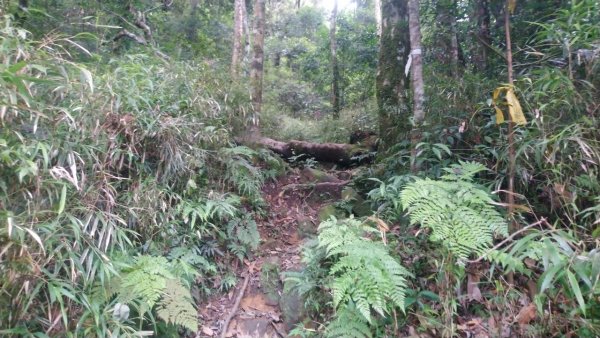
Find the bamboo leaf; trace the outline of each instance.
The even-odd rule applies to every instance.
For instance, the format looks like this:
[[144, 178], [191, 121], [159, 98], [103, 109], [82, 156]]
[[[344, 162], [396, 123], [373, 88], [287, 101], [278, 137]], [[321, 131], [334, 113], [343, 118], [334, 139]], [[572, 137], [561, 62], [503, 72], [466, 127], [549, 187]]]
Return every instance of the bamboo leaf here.
[[61, 195], [57, 212], [59, 215], [62, 214], [65, 208], [66, 201], [66, 197], [67, 189], [66, 185], [63, 185], [61, 192]]
[[31, 229], [25, 227], [24, 230], [26, 230], [31, 236], [39, 245], [43, 252], [45, 253], [45, 251], [43, 243], [39, 235]]
[[579, 304], [583, 314], [585, 315], [586, 313], [585, 302], [582, 295], [581, 290], [574, 274], [569, 270], [567, 270], [567, 276], [573, 292]]
[[555, 276], [558, 272], [562, 270], [563, 266], [561, 265], [557, 265], [548, 270], [544, 273], [542, 282], [540, 288], [540, 292], [542, 293], [550, 286], [553, 281]]
[[90, 92], [93, 93], [94, 91], [94, 86], [92, 74], [90, 71], [82, 67], [80, 69], [82, 81], [86, 82], [88, 85], [90, 89]]

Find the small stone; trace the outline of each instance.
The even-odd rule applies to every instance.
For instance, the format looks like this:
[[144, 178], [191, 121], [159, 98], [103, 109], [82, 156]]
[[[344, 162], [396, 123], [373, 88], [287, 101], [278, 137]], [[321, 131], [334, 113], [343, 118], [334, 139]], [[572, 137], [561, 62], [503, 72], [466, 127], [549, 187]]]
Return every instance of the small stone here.
[[214, 335], [214, 331], [209, 327], [206, 326], [202, 326], [201, 330], [204, 335], [208, 336], [212, 336]]

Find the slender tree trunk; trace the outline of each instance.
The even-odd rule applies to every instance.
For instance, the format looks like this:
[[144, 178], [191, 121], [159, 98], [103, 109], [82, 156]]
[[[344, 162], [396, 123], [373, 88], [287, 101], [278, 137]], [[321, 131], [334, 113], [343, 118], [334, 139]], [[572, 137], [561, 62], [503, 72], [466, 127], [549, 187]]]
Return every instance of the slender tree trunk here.
[[440, 59], [442, 63], [449, 66], [450, 72], [453, 77], [458, 77], [459, 73], [459, 49], [456, 24], [456, 0], [438, 0], [436, 7], [437, 26], [438, 38], [441, 43], [442, 49], [439, 54]]
[[488, 49], [491, 45], [490, 24], [490, 12], [488, 0], [475, 0], [475, 15], [477, 19], [477, 32], [476, 34], [479, 45], [475, 58], [475, 66], [481, 71], [488, 69]]
[[247, 65], [251, 52], [251, 33], [249, 27], [249, 17], [247, 8], [247, 4], [246, 0], [244, 0], [244, 4], [242, 8], [243, 10], [243, 34], [245, 38], [244, 41], [243, 53], [242, 64]]
[[259, 135], [259, 118], [262, 108], [262, 88], [263, 82], [264, 48], [265, 16], [265, 0], [255, 0], [254, 7], [254, 25], [253, 58], [251, 66], [251, 73], [250, 75], [252, 92], [252, 101], [254, 113], [254, 117], [251, 125], [249, 129], [251, 134]]
[[409, 29], [410, 33], [411, 55], [412, 61], [411, 70], [413, 97], [413, 120], [414, 124], [411, 137], [412, 148], [411, 151], [411, 170], [415, 173], [419, 169], [417, 163], [417, 151], [416, 147], [421, 139], [421, 127], [425, 117], [424, 104], [424, 82], [422, 70], [422, 65], [421, 36], [419, 14], [419, 0], [408, 0]]
[[340, 108], [340, 100], [339, 77], [340, 77], [339, 70], [337, 55], [336, 27], [337, 23], [337, 0], [334, 0], [334, 5], [332, 13], [330, 32], [331, 63], [332, 73], [332, 84], [331, 101], [333, 112], [334, 118], [339, 118]]
[[234, 9], [234, 30], [233, 43], [232, 56], [231, 67], [230, 71], [233, 78], [237, 78], [239, 76], [239, 72], [240, 64], [243, 52], [242, 40], [243, 38], [243, 30], [244, 12], [245, 0], [235, 0]]
[[451, 63], [452, 75], [455, 79], [459, 77], [459, 50], [458, 37], [456, 19], [454, 15], [450, 17], [451, 19], [450, 47]]
[[407, 104], [407, 98], [408, 80], [404, 70], [409, 55], [409, 38], [407, 8], [407, 0], [382, 0], [382, 28], [376, 84], [376, 91], [378, 107], [380, 136], [382, 149], [388, 148], [401, 138], [406, 138], [412, 129], [409, 122], [410, 110]]
[[[518, 230], [518, 224], [514, 219], [514, 181], [516, 162], [515, 148], [514, 131], [514, 123], [510, 114], [508, 114], [508, 154], [509, 158], [508, 179], [508, 194], [507, 199], [508, 207], [508, 211], [511, 227], [511, 232]], [[505, 26], [506, 44], [507, 48], [506, 52], [508, 79], [509, 85], [513, 86], [513, 74], [512, 53], [510, 27], [510, 6], [509, 4], [510, 0], [506, 0], [505, 17]]]
[[375, 0], [375, 17], [377, 25], [377, 31], [378, 37], [381, 37], [382, 31], [382, 6], [381, 1], [383, 0]]

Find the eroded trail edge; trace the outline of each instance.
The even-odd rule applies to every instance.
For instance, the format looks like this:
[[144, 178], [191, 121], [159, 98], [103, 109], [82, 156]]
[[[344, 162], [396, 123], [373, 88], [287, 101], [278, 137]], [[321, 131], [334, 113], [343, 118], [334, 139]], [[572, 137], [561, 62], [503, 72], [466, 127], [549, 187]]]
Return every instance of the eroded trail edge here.
[[285, 271], [298, 271], [301, 267], [301, 252], [303, 244], [316, 234], [318, 225], [321, 220], [335, 214], [336, 210], [334, 204], [342, 199], [343, 192], [353, 175], [351, 171], [305, 169], [293, 169], [273, 182], [267, 182], [263, 188], [263, 197], [267, 205], [265, 218], [257, 220], [261, 241], [260, 246], [248, 263], [238, 268], [237, 274], [239, 278], [238, 286], [227, 294], [212, 298], [206, 303], [200, 305], [200, 314], [203, 325], [199, 336], [244, 337], [285, 337], [293, 327], [304, 319], [303, 300], [293, 292], [284, 290]]

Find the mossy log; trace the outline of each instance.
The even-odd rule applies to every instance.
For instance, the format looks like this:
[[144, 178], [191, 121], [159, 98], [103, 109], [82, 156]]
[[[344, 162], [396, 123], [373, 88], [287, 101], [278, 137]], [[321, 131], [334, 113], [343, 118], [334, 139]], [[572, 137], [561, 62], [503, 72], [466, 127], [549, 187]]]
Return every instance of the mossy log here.
[[372, 149], [359, 144], [327, 143], [317, 143], [293, 140], [288, 142], [277, 141], [270, 138], [261, 137], [255, 140], [256, 143], [267, 148], [281, 156], [286, 160], [294, 156], [303, 155], [311, 157], [320, 162], [326, 162], [333, 163], [344, 166], [356, 165], [372, 161], [373, 157], [373, 151]]

